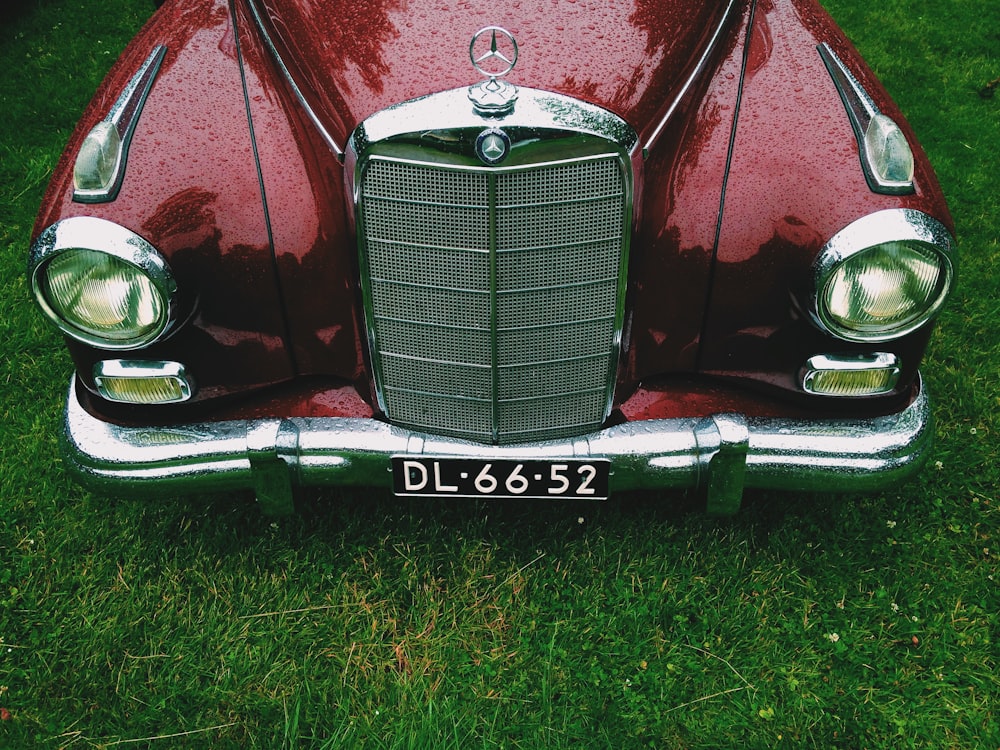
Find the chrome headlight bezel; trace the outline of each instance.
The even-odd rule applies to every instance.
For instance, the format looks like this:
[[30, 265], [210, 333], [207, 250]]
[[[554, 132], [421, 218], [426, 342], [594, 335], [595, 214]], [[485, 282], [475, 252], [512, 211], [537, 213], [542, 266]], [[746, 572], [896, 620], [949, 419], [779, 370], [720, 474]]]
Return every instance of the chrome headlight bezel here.
[[[129, 350], [143, 348], [165, 337], [178, 319], [178, 288], [172, 272], [166, 261], [151, 243], [125, 227], [100, 218], [80, 216], [63, 219], [45, 229], [33, 244], [29, 256], [28, 278], [32, 292], [41, 310], [65, 334], [78, 341], [98, 348], [110, 350]], [[105, 336], [74, 324], [50, 297], [48, 271], [53, 261], [68, 253], [80, 251], [104, 255], [142, 275], [143, 282], [148, 284], [158, 303], [154, 320], [132, 335]]]
[[[813, 265], [813, 290], [809, 312], [814, 322], [822, 330], [844, 341], [868, 343], [884, 342], [900, 338], [922, 327], [935, 317], [946, 300], [954, 279], [953, 240], [947, 228], [938, 220], [920, 211], [912, 209], [888, 209], [862, 217], [835, 234], [820, 251]], [[834, 283], [849, 264], [860, 262], [865, 254], [882, 251], [892, 244], [922, 254], [938, 263], [933, 286], [922, 300], [914, 301], [908, 313], [883, 326], [859, 323], [853, 325], [831, 309], [830, 297]]]

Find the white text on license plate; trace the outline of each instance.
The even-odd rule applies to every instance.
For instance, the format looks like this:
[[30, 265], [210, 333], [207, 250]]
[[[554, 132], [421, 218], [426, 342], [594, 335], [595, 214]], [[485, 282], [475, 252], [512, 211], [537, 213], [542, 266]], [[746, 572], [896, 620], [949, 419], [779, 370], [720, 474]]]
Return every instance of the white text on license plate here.
[[453, 458], [434, 458], [397, 456], [392, 458], [394, 493], [401, 496], [529, 498], [607, 499], [610, 462], [602, 459], [590, 460], [496, 460]]

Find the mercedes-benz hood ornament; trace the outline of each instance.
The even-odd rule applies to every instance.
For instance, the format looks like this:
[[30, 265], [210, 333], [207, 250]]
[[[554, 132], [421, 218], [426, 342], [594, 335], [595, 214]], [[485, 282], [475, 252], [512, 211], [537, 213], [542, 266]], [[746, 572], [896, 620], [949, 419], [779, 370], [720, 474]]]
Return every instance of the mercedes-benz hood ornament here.
[[475, 69], [489, 79], [470, 87], [468, 95], [479, 115], [494, 117], [505, 115], [512, 111], [518, 95], [516, 86], [502, 79], [512, 71], [518, 59], [518, 46], [512, 34], [501, 27], [491, 26], [480, 30], [474, 35], [470, 44], [470, 58]]

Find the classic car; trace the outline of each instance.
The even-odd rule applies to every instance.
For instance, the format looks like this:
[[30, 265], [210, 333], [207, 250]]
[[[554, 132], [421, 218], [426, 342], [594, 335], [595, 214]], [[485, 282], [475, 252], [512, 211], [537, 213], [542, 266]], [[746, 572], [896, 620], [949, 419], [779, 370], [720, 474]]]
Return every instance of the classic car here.
[[685, 488], [703, 493], [710, 514], [733, 513], [746, 489], [868, 491], [891, 486], [918, 470], [932, 445], [931, 411], [917, 368], [954, 276], [951, 220], [931, 167], [899, 110], [825, 11], [813, 0], [617, 0], [490, 3], [413, 0], [166, 0], [117, 61], [72, 135], [40, 209], [27, 269], [39, 308], [63, 331], [74, 363], [63, 429], [65, 462], [83, 484], [107, 494], [252, 489], [267, 513], [289, 512], [298, 487], [383, 487], [401, 496], [600, 499], [620, 490]]

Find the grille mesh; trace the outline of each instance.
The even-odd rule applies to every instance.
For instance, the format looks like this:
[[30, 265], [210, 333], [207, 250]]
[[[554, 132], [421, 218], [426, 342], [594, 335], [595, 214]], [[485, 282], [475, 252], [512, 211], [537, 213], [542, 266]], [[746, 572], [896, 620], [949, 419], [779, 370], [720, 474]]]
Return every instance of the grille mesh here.
[[359, 242], [366, 274], [366, 311], [373, 344], [376, 377], [389, 419], [409, 427], [486, 442], [510, 443], [577, 434], [600, 425], [606, 417], [608, 389], [616, 359], [619, 280], [626, 241], [627, 191], [621, 158], [611, 155], [508, 170], [462, 169], [372, 156], [364, 168], [359, 194]]

